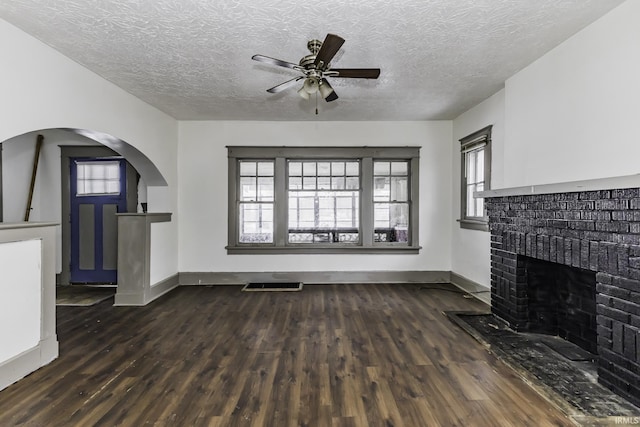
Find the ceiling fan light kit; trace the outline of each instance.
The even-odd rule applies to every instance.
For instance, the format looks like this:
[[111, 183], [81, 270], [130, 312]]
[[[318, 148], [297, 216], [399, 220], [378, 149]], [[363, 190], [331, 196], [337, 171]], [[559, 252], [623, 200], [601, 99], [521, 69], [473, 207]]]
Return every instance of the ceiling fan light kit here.
[[303, 99], [308, 100], [310, 99], [310, 95], [305, 89], [304, 84], [297, 92]]
[[331, 94], [335, 92], [325, 79], [323, 79], [320, 83], [319, 87], [319, 91], [321, 95], [324, 99], [327, 99]]
[[253, 55], [253, 60], [287, 68], [297, 71], [304, 74], [266, 90], [270, 93], [278, 93], [294, 85], [300, 80], [304, 79], [302, 87], [297, 91], [300, 96], [306, 100], [310, 99], [311, 95], [319, 93], [328, 102], [336, 100], [338, 96], [326, 78], [357, 78], [378, 79], [380, 72], [380, 68], [348, 69], [334, 69], [330, 67], [330, 62], [341, 47], [345, 40], [339, 36], [328, 33], [323, 43], [314, 38], [307, 43], [307, 47], [311, 53], [303, 57], [297, 64], [261, 55]]

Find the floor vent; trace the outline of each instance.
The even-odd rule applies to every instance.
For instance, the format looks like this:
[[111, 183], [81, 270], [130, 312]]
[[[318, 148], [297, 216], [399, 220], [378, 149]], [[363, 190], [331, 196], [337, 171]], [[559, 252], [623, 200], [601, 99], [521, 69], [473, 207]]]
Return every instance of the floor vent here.
[[250, 291], [254, 292], [267, 291], [298, 291], [302, 290], [303, 284], [302, 282], [253, 282], [249, 283], [243, 287], [242, 291]]

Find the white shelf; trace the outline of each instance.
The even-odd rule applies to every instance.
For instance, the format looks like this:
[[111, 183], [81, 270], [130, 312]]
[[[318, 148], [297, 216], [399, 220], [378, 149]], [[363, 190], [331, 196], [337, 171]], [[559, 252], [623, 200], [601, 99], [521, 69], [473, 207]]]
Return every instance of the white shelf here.
[[479, 197], [486, 198], [525, 195], [532, 195], [562, 193], [605, 190], [633, 188], [640, 188], [640, 174], [631, 175], [569, 182], [537, 185], [488, 190], [474, 193], [474, 197]]

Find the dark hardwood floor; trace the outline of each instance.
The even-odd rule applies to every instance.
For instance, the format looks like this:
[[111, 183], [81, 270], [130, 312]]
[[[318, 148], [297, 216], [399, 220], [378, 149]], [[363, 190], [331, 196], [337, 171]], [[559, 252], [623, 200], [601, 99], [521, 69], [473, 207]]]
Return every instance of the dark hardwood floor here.
[[240, 286], [182, 287], [145, 307], [112, 307], [110, 300], [91, 307], [58, 307], [59, 359], [0, 392], [0, 426], [26, 425], [31, 426], [275, 426], [568, 426], [573, 424], [466, 333], [453, 324], [441, 313], [446, 310], [483, 310], [487, 307], [456, 292], [420, 289], [420, 285], [308, 285], [300, 292], [240, 292]]

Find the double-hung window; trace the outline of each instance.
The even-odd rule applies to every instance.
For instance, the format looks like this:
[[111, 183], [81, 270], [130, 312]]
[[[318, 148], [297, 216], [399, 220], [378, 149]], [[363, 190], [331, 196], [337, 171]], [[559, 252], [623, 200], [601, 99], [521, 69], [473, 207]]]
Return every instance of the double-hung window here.
[[241, 160], [239, 165], [238, 211], [240, 228], [237, 236], [240, 243], [273, 243], [274, 191], [274, 161]]
[[228, 146], [229, 168], [229, 228], [227, 249], [229, 253], [308, 253], [404, 251], [414, 253], [418, 251], [418, 195], [419, 147], [260, 147]]
[[483, 191], [489, 189], [490, 180], [491, 138], [491, 132], [492, 126], [488, 126], [460, 140], [461, 146], [461, 214], [460, 223], [462, 228], [482, 230], [488, 230], [488, 224], [484, 208], [484, 199], [474, 197], [475, 192]]

